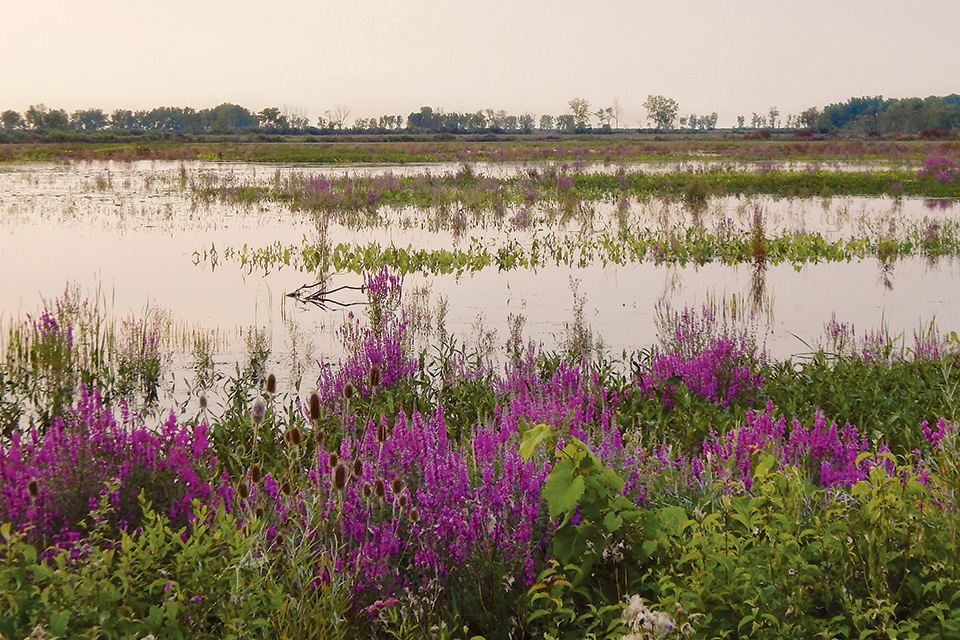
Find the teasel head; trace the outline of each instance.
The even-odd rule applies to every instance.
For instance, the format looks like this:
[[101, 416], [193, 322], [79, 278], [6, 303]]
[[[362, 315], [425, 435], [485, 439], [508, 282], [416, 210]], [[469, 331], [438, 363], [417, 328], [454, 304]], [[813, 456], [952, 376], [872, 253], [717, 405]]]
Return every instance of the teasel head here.
[[348, 381], [344, 386], [342, 392], [343, 396], [346, 400], [350, 400], [354, 394], [354, 387], [352, 383]]
[[241, 499], [245, 500], [250, 496], [249, 488], [246, 482], [241, 482], [238, 487], [238, 494]]
[[379, 498], [385, 498], [385, 489], [383, 481], [379, 479], [377, 479], [374, 486], [374, 491], [375, 495]]
[[264, 510], [262, 506], [257, 506], [254, 511], [254, 514], [256, 518], [261, 519], [264, 517]]
[[264, 402], [260, 400], [257, 400], [252, 409], [251, 414], [252, 418], [255, 423], [260, 423], [263, 419], [265, 415], [266, 411], [266, 406]]
[[357, 458], [354, 462], [353, 467], [353, 475], [358, 478], [362, 477], [363, 471], [363, 464], [361, 459]]
[[309, 417], [311, 422], [315, 423], [319, 420], [320, 414], [320, 400], [318, 395], [316, 392], [312, 392], [309, 397], [308, 406]]
[[369, 483], [365, 482], [362, 486], [362, 493], [363, 497], [368, 499], [372, 497], [373, 493], [373, 489]]
[[338, 466], [339, 459], [337, 453], [333, 452], [328, 455], [328, 466], [331, 468]]
[[376, 432], [376, 439], [378, 443], [382, 443], [386, 441], [388, 432], [386, 425], [381, 422], [377, 427]]
[[288, 429], [288, 438], [289, 444], [295, 447], [300, 446], [303, 442], [303, 437], [302, 433], [298, 427], [295, 426]]
[[290, 480], [285, 478], [282, 482], [280, 488], [282, 493], [288, 496], [293, 495], [293, 488]]
[[334, 468], [333, 477], [333, 485], [336, 490], [342, 490], [345, 488], [347, 477], [347, 469], [343, 465], [339, 464]]
[[201, 394], [198, 399], [199, 405], [201, 410], [206, 410], [208, 406], [208, 399], [206, 394]]
[[368, 381], [371, 388], [375, 388], [381, 385], [382, 378], [381, 369], [379, 364], [374, 363], [371, 367], [368, 376]]
[[267, 377], [265, 387], [268, 394], [272, 395], [276, 393], [276, 385], [277, 383], [276, 376], [272, 373]]
[[395, 478], [392, 483], [391, 487], [392, 491], [395, 495], [399, 494], [403, 488], [403, 484], [401, 478]]
[[417, 509], [416, 508], [412, 508], [409, 513], [409, 517], [412, 522], [417, 522], [419, 519], [419, 514]]
[[250, 481], [255, 484], [260, 482], [262, 478], [262, 470], [258, 464], [252, 464], [249, 470]]
[[315, 442], [321, 448], [324, 444], [326, 437], [325, 431], [318, 427], [314, 427], [313, 433]]
[[398, 503], [401, 508], [405, 508], [408, 502], [408, 498], [406, 494], [404, 494], [399, 496]]
[[35, 499], [39, 496], [39, 485], [36, 479], [33, 478], [29, 480], [27, 486], [28, 492], [31, 497]]

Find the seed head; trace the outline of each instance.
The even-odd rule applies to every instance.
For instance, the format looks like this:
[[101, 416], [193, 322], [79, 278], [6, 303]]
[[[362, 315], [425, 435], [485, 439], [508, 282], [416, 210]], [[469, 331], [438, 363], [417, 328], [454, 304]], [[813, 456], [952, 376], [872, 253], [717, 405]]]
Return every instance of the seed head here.
[[256, 518], [263, 518], [264, 514], [264, 512], [263, 507], [259, 506], [255, 509], [254, 513]]
[[354, 388], [352, 383], [348, 381], [343, 388], [342, 394], [345, 399], [349, 400], [353, 397], [354, 393]]
[[419, 514], [416, 508], [413, 508], [409, 513], [410, 520], [413, 522], [417, 522], [419, 519]]
[[363, 472], [363, 465], [361, 459], [357, 458], [354, 462], [353, 468], [353, 472], [354, 476], [358, 478], [362, 476]]
[[387, 429], [385, 425], [381, 423], [377, 426], [376, 435], [376, 439], [378, 443], [383, 443], [387, 438]]
[[262, 478], [262, 470], [258, 464], [252, 464], [249, 470], [251, 483], [258, 483]]
[[400, 478], [394, 478], [391, 489], [394, 494], [399, 494], [402, 490], [403, 484]]
[[346, 468], [342, 465], [338, 464], [334, 469], [334, 485], [335, 489], [339, 490], [343, 490], [345, 486], [347, 477], [347, 472]]
[[367, 481], [362, 486], [362, 493], [365, 498], [370, 498], [373, 494], [373, 490], [371, 486]]
[[380, 386], [382, 379], [381, 370], [379, 364], [374, 363], [369, 371], [368, 380], [370, 387], [374, 388]]
[[320, 400], [317, 392], [312, 392], [309, 398], [309, 417], [311, 422], [315, 423], [319, 420], [320, 414]]
[[407, 496], [408, 495], [404, 494], [399, 497], [398, 503], [401, 508], [405, 508], [407, 504], [408, 500]]
[[385, 498], [385, 488], [382, 480], [377, 479], [374, 486], [374, 492], [377, 497], [381, 498]]
[[338, 465], [339, 459], [336, 453], [330, 453], [328, 456], [328, 466], [332, 468], [336, 467]]
[[257, 400], [253, 407], [251, 412], [252, 418], [254, 422], [258, 423], [262, 421], [265, 415], [266, 411], [266, 406], [263, 401]]
[[273, 395], [276, 391], [276, 386], [277, 382], [276, 377], [272, 372], [267, 378], [266, 383], [266, 389], [267, 393]]
[[290, 479], [284, 479], [281, 485], [281, 490], [283, 494], [289, 496], [293, 494], [293, 488], [289, 480]]
[[238, 487], [238, 493], [241, 499], [247, 499], [249, 496], [249, 487], [245, 482], [241, 482]]
[[29, 495], [33, 498], [38, 497], [39, 493], [39, 487], [38, 483], [36, 479], [31, 479], [28, 483], [27, 487]]
[[291, 445], [296, 447], [301, 445], [303, 441], [302, 433], [298, 427], [294, 426], [288, 430], [289, 432], [289, 442]]

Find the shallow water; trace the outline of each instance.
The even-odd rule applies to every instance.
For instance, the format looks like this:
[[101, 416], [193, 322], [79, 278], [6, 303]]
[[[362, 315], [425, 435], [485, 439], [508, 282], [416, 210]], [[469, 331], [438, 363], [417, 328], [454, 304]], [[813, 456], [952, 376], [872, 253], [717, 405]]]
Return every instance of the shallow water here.
[[[242, 332], [253, 325], [267, 330], [277, 368], [290, 359], [290, 323], [313, 343], [311, 359], [335, 359], [342, 353], [334, 334], [348, 311], [299, 304], [284, 295], [315, 278], [293, 268], [271, 269], [268, 273], [245, 271], [235, 262], [210, 259], [231, 247], [264, 247], [276, 242], [293, 247], [318, 238], [314, 218], [273, 203], [242, 207], [195, 201], [184, 185], [207, 174], [243, 181], [271, 180], [279, 172], [368, 173], [457, 171], [458, 165], [321, 168], [205, 163], [141, 162], [3, 167], [0, 171], [0, 272], [11, 275], [0, 286], [0, 312], [5, 323], [17, 322], [60, 294], [68, 282], [77, 282], [89, 296], [99, 295], [117, 317], [138, 316], [149, 306], [168, 309], [185, 336], [192, 331], [218, 331], [226, 345], [220, 361], [239, 359], [243, 349]], [[748, 265], [669, 266], [652, 263], [578, 268], [563, 266], [499, 273], [494, 269], [458, 276], [407, 275], [404, 291], [420, 290], [420, 317], [434, 321], [441, 296], [447, 300], [446, 330], [472, 346], [495, 330], [494, 344], [501, 347], [508, 339], [508, 315], [525, 316], [524, 336], [552, 348], [562, 344], [574, 319], [574, 289], [584, 297], [584, 320], [614, 355], [655, 344], [655, 306], [663, 299], [676, 308], [737, 297], [741, 309], [754, 305], [758, 336], [774, 358], [807, 352], [833, 313], [861, 333], [884, 325], [890, 333], [908, 335], [934, 318], [943, 331], [960, 329], [960, 296], [955, 295], [960, 271], [955, 261], [910, 258], [883, 269], [876, 259], [845, 263], [769, 266], [759, 275]], [[700, 225], [712, 230], [730, 222], [742, 233], [760, 210], [767, 231], [821, 231], [827, 238], [859, 233], [895, 233], [906, 224], [924, 225], [958, 219], [960, 207], [953, 203], [879, 197], [818, 199], [725, 198], [712, 201], [697, 214], [675, 201], [630, 202], [630, 225]], [[418, 211], [383, 212], [380, 226], [357, 230], [332, 224], [328, 230], [330, 242], [377, 243], [449, 248], [472, 237], [496, 243], [509, 239], [526, 240], [536, 233], [582, 234], [585, 221], [574, 219], [558, 230], [545, 215], [539, 226], [522, 229], [497, 224], [469, 226], [462, 235], [431, 226]], [[590, 223], [595, 231], [616, 225], [615, 203], [594, 203]], [[482, 175], [499, 175], [522, 170], [523, 166], [483, 165], [475, 168]], [[363, 279], [355, 274], [333, 274], [330, 286], [359, 285]], [[346, 292], [343, 302], [363, 299]]]

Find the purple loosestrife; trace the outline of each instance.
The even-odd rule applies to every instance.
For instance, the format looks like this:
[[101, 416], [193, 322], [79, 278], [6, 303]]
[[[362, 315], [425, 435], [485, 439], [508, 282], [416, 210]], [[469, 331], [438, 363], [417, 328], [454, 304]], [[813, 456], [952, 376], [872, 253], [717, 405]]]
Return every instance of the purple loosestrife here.
[[57, 417], [46, 433], [13, 434], [9, 447], [0, 446], [0, 520], [9, 521], [27, 532], [31, 539], [53, 543], [67, 542], [79, 536], [80, 524], [105, 493], [114, 509], [115, 526], [125, 528], [138, 527], [140, 515], [138, 497], [142, 490], [155, 509], [171, 518], [174, 527], [184, 524], [192, 515], [192, 499], [208, 502], [224, 497], [229, 503], [230, 493], [222, 488], [218, 493], [210, 484], [215, 472], [216, 461], [211, 452], [205, 423], [193, 428], [178, 424], [173, 414], [156, 430], [149, 429], [128, 415], [122, 406], [120, 422], [113, 410], [103, 405], [99, 394], [81, 387], [78, 402], [62, 417]]
[[715, 434], [703, 443], [703, 452], [708, 466], [714, 473], [730, 482], [741, 482], [748, 490], [752, 484], [751, 464], [757, 453], [764, 452], [772, 454], [780, 466], [794, 466], [806, 468], [812, 480], [826, 487], [851, 485], [865, 478], [872, 461], [867, 459], [856, 465], [857, 457], [869, 448], [867, 439], [860, 436], [856, 428], [846, 424], [842, 429], [836, 424], [827, 425], [822, 413], [817, 413], [812, 426], [808, 427], [793, 419], [788, 429], [786, 417], [774, 417], [774, 406], [769, 402], [763, 413], [759, 415], [752, 410], [747, 411], [744, 426], [722, 435]]

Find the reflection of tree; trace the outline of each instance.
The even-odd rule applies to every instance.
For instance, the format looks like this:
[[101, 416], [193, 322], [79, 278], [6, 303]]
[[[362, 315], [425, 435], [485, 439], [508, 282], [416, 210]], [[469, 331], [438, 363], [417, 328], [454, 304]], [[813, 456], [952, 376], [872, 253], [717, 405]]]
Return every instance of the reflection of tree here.
[[893, 291], [893, 278], [895, 263], [893, 259], [885, 258], [881, 257], [879, 260], [879, 280], [888, 291]]
[[751, 310], [757, 314], [761, 312], [770, 310], [771, 302], [766, 290], [765, 273], [766, 275], [766, 265], [765, 261], [754, 261], [752, 269], [750, 290]]

